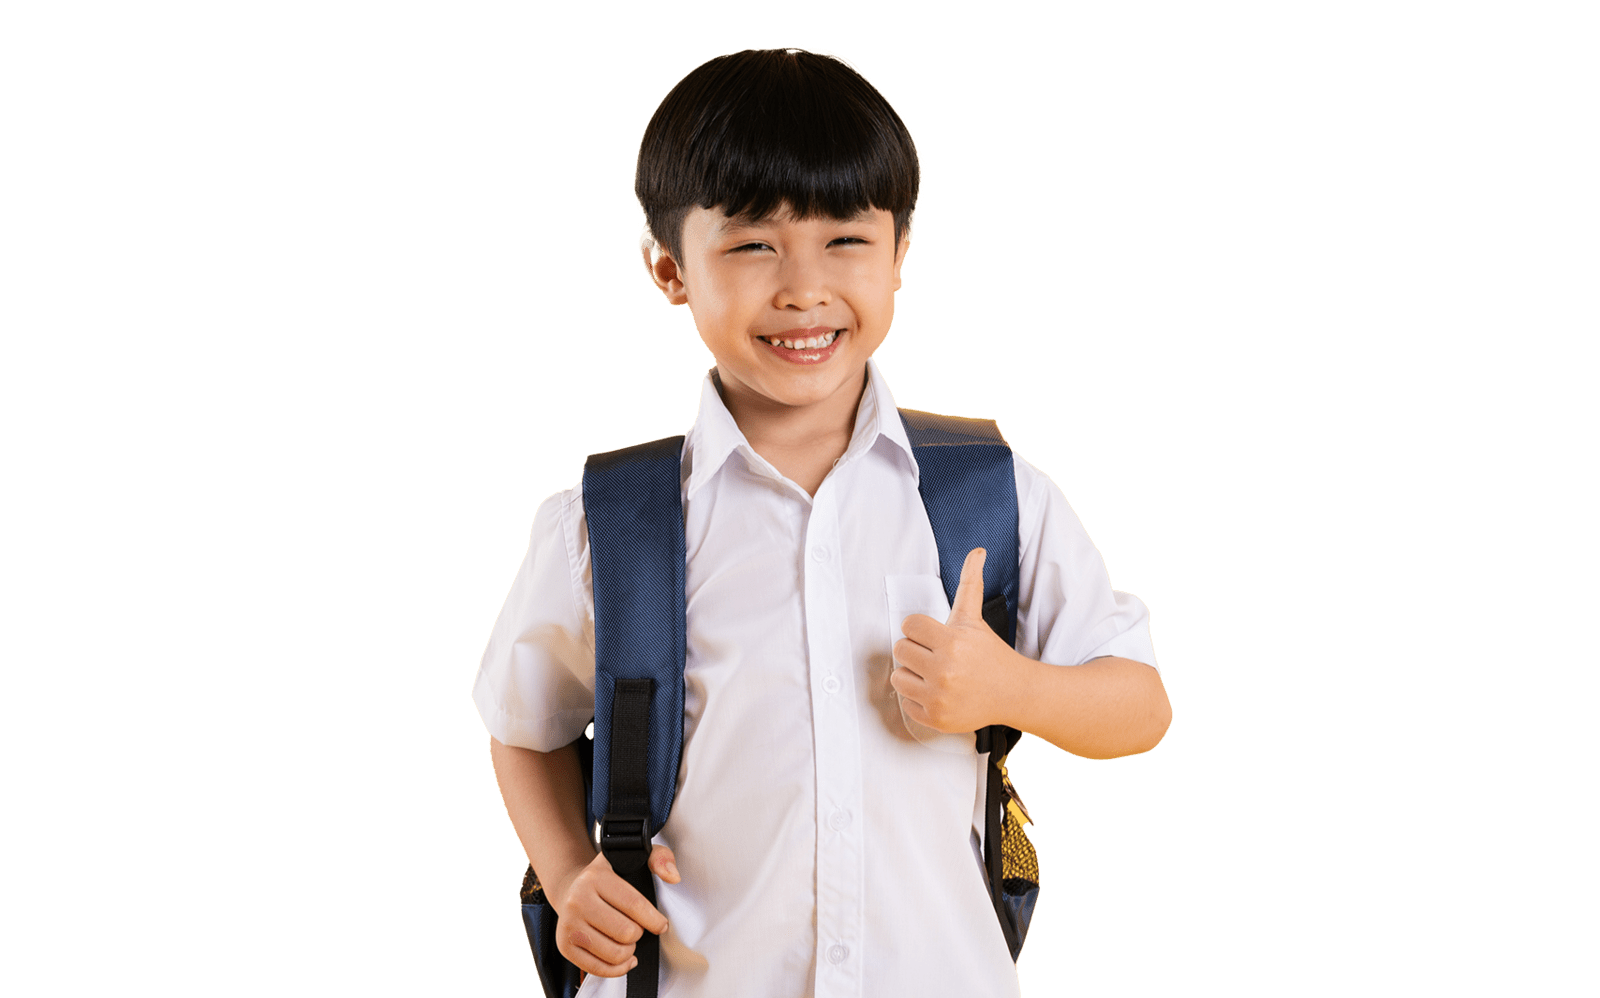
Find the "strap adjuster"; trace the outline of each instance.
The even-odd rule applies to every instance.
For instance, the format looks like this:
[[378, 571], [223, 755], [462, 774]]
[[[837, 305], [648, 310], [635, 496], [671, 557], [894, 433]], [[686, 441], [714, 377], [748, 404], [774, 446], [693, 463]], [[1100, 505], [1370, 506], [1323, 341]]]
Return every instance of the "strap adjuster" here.
[[636, 816], [608, 814], [601, 819], [599, 849], [617, 874], [626, 877], [629, 873], [646, 866], [651, 848], [648, 818]]

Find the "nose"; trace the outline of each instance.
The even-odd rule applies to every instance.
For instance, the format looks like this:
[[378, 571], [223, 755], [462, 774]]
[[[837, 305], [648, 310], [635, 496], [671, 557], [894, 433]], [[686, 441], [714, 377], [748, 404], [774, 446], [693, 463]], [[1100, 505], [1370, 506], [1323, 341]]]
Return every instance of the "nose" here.
[[827, 275], [823, 262], [817, 255], [806, 253], [794, 253], [786, 256], [780, 263], [778, 289], [773, 302], [775, 307], [789, 310], [806, 311], [831, 302], [831, 292]]

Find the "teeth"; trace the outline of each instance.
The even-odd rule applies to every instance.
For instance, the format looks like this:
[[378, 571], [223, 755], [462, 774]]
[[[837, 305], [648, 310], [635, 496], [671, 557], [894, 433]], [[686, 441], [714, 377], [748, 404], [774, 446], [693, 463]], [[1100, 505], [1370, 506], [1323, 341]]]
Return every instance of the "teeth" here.
[[837, 337], [837, 331], [831, 331], [823, 335], [801, 340], [782, 340], [774, 338], [768, 338], [768, 342], [781, 347], [792, 350], [805, 349], [815, 349], [830, 345]]

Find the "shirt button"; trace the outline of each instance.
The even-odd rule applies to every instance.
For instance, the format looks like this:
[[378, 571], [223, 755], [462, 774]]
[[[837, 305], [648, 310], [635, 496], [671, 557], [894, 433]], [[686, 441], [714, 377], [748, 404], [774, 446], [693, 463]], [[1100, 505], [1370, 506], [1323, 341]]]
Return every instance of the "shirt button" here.
[[849, 956], [849, 951], [847, 947], [841, 944], [834, 944], [827, 950], [827, 958], [829, 962], [837, 965], [843, 962]]
[[826, 546], [822, 545], [817, 545], [812, 548], [811, 553], [813, 559], [819, 562], [825, 562], [829, 560], [830, 552]]
[[832, 827], [836, 830], [842, 830], [848, 826], [851, 820], [850, 815], [847, 811], [840, 809], [833, 812], [829, 820]]
[[822, 687], [827, 694], [837, 694], [840, 690], [842, 685], [837, 677], [830, 675], [823, 680]]

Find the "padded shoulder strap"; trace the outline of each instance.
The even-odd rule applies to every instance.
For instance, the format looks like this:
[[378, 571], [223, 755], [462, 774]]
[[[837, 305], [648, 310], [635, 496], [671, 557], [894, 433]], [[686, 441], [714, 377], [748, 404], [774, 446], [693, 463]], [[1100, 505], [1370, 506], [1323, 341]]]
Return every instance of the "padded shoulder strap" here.
[[[594, 823], [609, 814], [638, 814], [647, 799], [651, 833], [664, 825], [671, 810], [681, 752], [686, 642], [685, 543], [680, 474], [682, 435], [587, 458], [583, 483], [583, 500], [588, 532], [594, 594], [596, 664], [594, 763], [590, 812]], [[624, 719], [629, 732], [617, 738], [612, 718]], [[647, 718], [648, 727], [641, 733], [638, 722]]]
[[1001, 638], [1014, 646], [1019, 587], [1018, 509], [1012, 452], [993, 421], [960, 418], [903, 409], [899, 410], [919, 469], [919, 490], [930, 520], [938, 551], [941, 579], [952, 604], [966, 556], [975, 546], [987, 549], [984, 574], [985, 619]]

